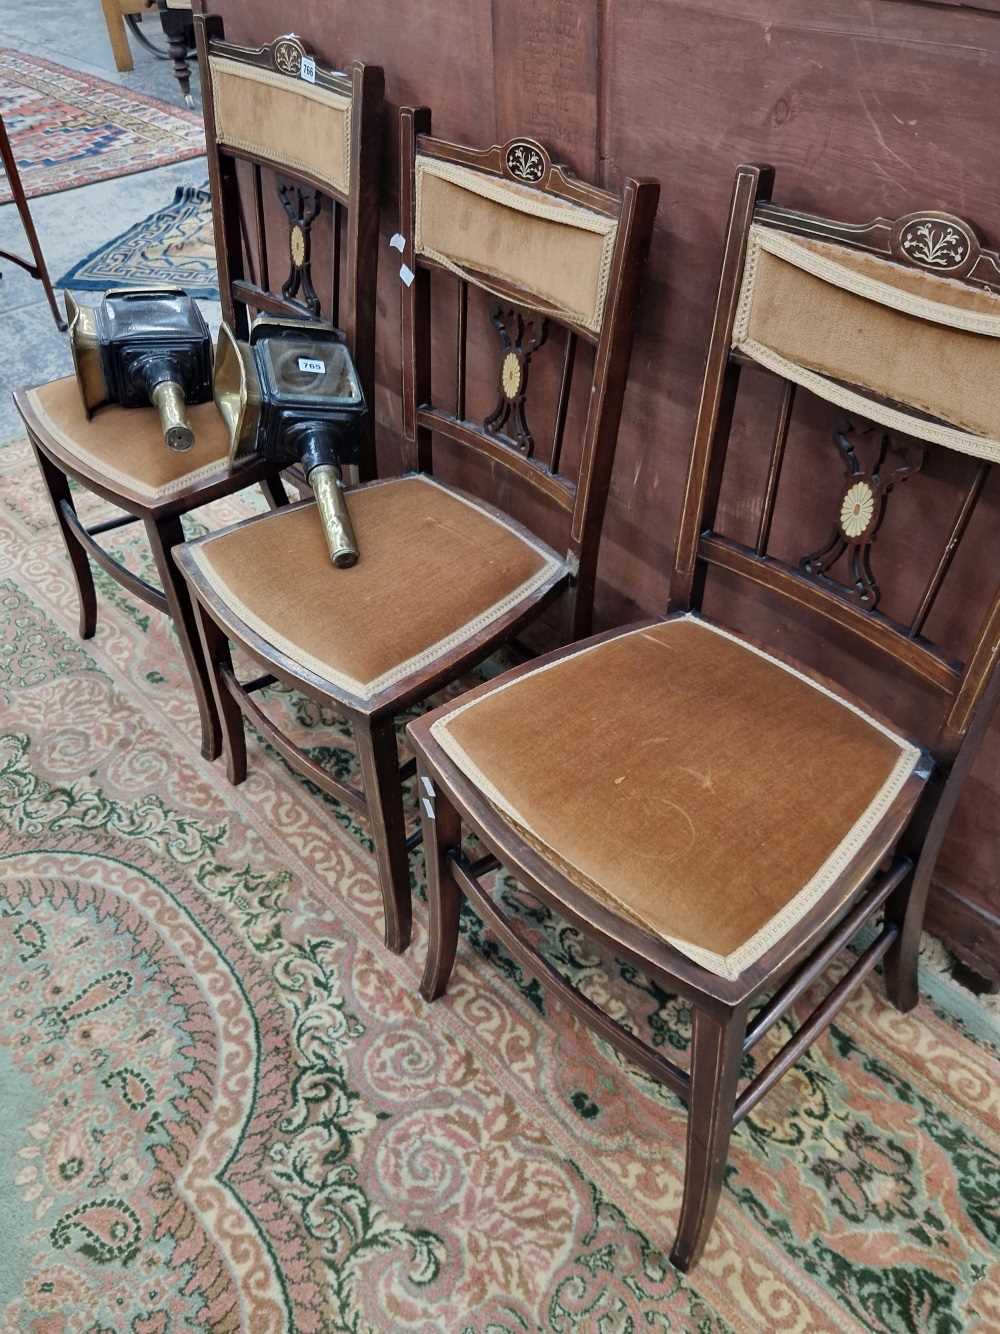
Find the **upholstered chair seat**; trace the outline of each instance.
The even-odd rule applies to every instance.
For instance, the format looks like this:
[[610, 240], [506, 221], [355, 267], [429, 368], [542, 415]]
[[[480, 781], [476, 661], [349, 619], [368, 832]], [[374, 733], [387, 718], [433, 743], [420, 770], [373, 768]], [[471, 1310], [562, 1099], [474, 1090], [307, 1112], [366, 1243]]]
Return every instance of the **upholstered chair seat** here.
[[430, 729], [442, 750], [532, 845], [605, 906], [660, 937], [712, 972], [733, 980], [791, 930], [858, 858], [857, 876], [840, 884], [846, 899], [883, 855], [913, 803], [885, 818], [919, 762], [920, 751], [823, 684], [704, 621], [690, 616], [632, 629], [457, 703]]
[[242, 622], [241, 635], [250, 630], [294, 663], [364, 706], [505, 618], [565, 576], [564, 561], [510, 519], [420, 474], [378, 482], [351, 491], [350, 510], [364, 559], [348, 571], [332, 568], [316, 505], [308, 503], [237, 525], [188, 545], [182, 558], [200, 574], [203, 594]]
[[228, 439], [224, 422], [212, 402], [188, 408], [196, 444], [187, 452], [166, 450], [157, 409], [151, 407], [127, 408], [109, 404], [87, 419], [75, 376], [69, 376], [28, 391], [26, 397], [42, 442], [62, 454], [95, 481], [140, 504], [149, 506], [178, 498], [191, 488], [203, 486], [211, 477], [228, 475]]

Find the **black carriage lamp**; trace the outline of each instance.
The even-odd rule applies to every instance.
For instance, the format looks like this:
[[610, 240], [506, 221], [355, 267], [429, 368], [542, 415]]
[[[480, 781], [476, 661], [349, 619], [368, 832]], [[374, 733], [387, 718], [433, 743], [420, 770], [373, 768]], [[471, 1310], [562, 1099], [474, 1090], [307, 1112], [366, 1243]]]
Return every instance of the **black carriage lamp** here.
[[230, 434], [230, 461], [235, 466], [251, 458], [262, 458], [283, 464], [301, 463], [308, 483], [315, 495], [331, 560], [339, 569], [354, 566], [360, 556], [343, 489], [342, 467], [360, 462], [362, 420], [367, 410], [364, 395], [350, 354], [338, 331], [310, 320], [261, 317], [252, 326], [248, 343], [239, 342], [223, 323], [217, 344], [214, 395]]
[[210, 401], [212, 394], [212, 346], [209, 328], [197, 304], [180, 288], [151, 287], [110, 290], [96, 307], [81, 306], [67, 292], [66, 307], [74, 366], [87, 418], [102, 406], [109, 403], [131, 408], [152, 405], [158, 409], [165, 442], [172, 451], [191, 449], [196, 439], [187, 417], [186, 406]]

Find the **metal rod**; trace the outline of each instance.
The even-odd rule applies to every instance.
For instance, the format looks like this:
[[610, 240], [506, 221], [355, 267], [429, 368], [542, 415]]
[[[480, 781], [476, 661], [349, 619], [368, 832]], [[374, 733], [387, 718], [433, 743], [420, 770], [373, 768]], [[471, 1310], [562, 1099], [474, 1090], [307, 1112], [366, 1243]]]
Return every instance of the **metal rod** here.
[[423, 828], [419, 827], [405, 839], [405, 844], [407, 852], [411, 851], [421, 844], [423, 840]]
[[557, 473], [559, 468], [573, 375], [577, 342], [577, 335], [567, 329], [559, 393], [553, 435], [553, 440], [550, 461], [550, 472]]
[[407, 781], [416, 771], [417, 766], [415, 757], [406, 761], [400, 766], [399, 777], [401, 783]]
[[936, 599], [938, 593], [977, 504], [991, 467], [989, 461], [983, 460], [979, 464], [970, 486], [960, 505], [950, 534], [939, 561], [924, 591], [920, 603], [908, 630], [909, 637], [914, 638], [919, 635]]
[[865, 951], [794, 1036], [759, 1073], [738, 1098], [734, 1110], [733, 1125], [738, 1124], [757, 1104], [814, 1041], [886, 953], [900, 933], [896, 924], [885, 927], [874, 943]]
[[458, 284], [457, 337], [456, 360], [456, 416], [459, 421], [464, 421], [466, 409], [467, 330], [468, 322], [468, 283], [463, 278]]
[[755, 551], [758, 556], [766, 555], [771, 529], [776, 498], [794, 403], [796, 388], [794, 381], [786, 380], [783, 387], [783, 394], [777, 417], [775, 433], [770, 455], [769, 467], [759, 523]]
[[818, 949], [795, 974], [757, 1013], [748, 1028], [743, 1043], [744, 1052], [749, 1051], [811, 985], [836, 955], [841, 951], [870, 915], [877, 910], [889, 895], [912, 869], [912, 860], [903, 857], [893, 868], [844, 920], [837, 932]]

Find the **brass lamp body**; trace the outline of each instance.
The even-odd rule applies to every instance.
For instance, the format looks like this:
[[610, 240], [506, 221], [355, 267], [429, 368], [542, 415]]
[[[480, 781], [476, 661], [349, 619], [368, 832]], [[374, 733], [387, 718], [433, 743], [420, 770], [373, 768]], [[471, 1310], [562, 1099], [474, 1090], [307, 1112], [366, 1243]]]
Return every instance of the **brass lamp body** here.
[[230, 435], [230, 462], [235, 466], [250, 459], [263, 457], [284, 464], [302, 463], [307, 481], [314, 493], [332, 563], [339, 568], [351, 568], [360, 556], [343, 486], [342, 466], [357, 463], [360, 456], [360, 426], [367, 406], [347, 349], [337, 332], [308, 320], [259, 318], [252, 326], [249, 342], [239, 342], [224, 323], [220, 329], [215, 361], [214, 398]]
[[173, 452], [191, 449], [196, 439], [187, 417], [186, 405], [210, 401], [212, 394], [212, 349], [209, 328], [195, 302], [180, 288], [128, 288], [108, 292], [98, 307], [81, 306], [67, 292], [66, 306], [72, 354], [82, 400], [88, 419], [99, 407], [112, 402], [124, 407], [153, 406], [158, 410], [165, 443]]

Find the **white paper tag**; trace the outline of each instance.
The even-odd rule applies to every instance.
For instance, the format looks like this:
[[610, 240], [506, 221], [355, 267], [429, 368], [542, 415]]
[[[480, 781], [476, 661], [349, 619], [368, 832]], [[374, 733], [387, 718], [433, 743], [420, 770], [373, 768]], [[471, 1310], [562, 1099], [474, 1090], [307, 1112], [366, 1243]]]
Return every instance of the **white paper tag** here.
[[326, 370], [326, 366], [323, 360], [298, 357], [298, 369], [304, 373], [325, 374]]
[[436, 819], [434, 806], [432, 803], [427, 797], [422, 798], [422, 803], [426, 816], [432, 821]]
[[414, 282], [415, 274], [407, 264], [401, 265], [399, 273], [401, 281], [408, 287]]
[[315, 59], [311, 56], [302, 55], [300, 66], [300, 78], [312, 84], [316, 83], [316, 68]]
[[397, 232], [391, 238], [389, 242], [390, 247], [402, 253], [404, 252], [406, 243], [405, 238], [402, 234]]

